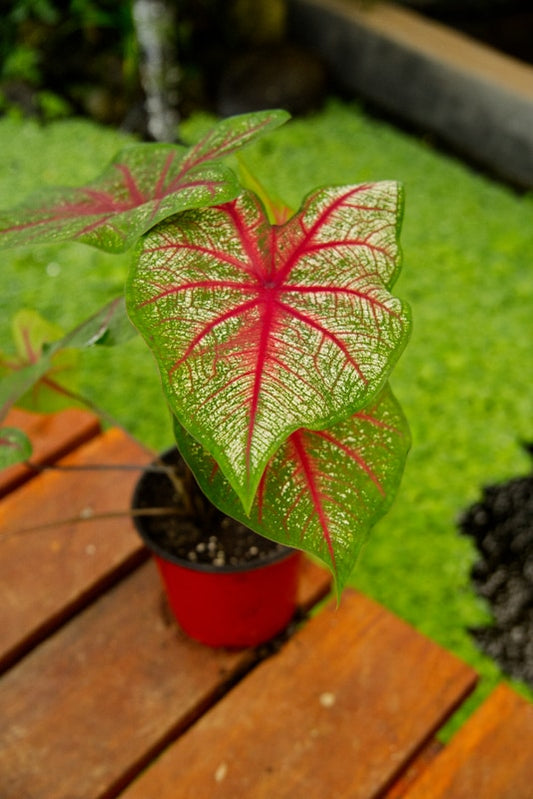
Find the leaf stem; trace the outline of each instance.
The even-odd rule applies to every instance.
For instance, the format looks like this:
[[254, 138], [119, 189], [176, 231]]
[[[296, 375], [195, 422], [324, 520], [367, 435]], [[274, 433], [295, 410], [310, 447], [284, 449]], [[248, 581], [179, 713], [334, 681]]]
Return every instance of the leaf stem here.
[[0, 541], [16, 536], [51, 529], [60, 526], [75, 524], [86, 522], [117, 518], [149, 516], [179, 516], [183, 515], [180, 509], [176, 507], [153, 507], [151, 508], [140, 508], [118, 511], [108, 511], [108, 512], [80, 514], [75, 516], [18, 529], [0, 533]]
[[[55, 381], [48, 380], [48, 385], [70, 399], [83, 405], [93, 412], [105, 423], [111, 426], [119, 429], [127, 436], [129, 440], [154, 457], [154, 463], [161, 471], [165, 473], [171, 482], [178, 496], [183, 501], [185, 506], [190, 508], [190, 504], [187, 499], [182, 480], [173, 468], [169, 467], [140, 440], [117, 419], [111, 414], [101, 407], [88, 397], [82, 394], [55, 383]], [[120, 468], [114, 466], [108, 468]]]

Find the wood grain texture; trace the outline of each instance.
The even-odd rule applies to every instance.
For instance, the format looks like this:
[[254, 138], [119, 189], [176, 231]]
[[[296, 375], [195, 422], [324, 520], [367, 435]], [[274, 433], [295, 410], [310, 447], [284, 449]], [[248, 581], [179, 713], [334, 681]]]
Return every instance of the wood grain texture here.
[[[14, 427], [23, 430], [29, 437], [33, 447], [32, 462], [39, 466], [52, 463], [100, 433], [100, 426], [97, 416], [82, 409], [69, 409], [55, 414], [39, 414], [13, 408], [8, 415], [3, 424], [8, 427]], [[0, 498], [35, 476], [36, 472], [22, 463], [0, 471]]]
[[[109, 582], [114, 575], [143, 557], [144, 549], [127, 515], [120, 518], [60, 523], [65, 519], [110, 511], [128, 511], [134, 483], [138, 479], [139, 471], [89, 471], [47, 472], [36, 477], [19, 490], [4, 498], [0, 504], [0, 529], [2, 553], [0, 560], [0, 601], [2, 608], [2, 623], [0, 627], [0, 665], [5, 666], [94, 595], [100, 583]], [[111, 430], [89, 442], [62, 461], [63, 465], [84, 466], [99, 464], [148, 463], [150, 456], [118, 430]], [[31, 532], [21, 532], [33, 526], [46, 524], [53, 526]]]
[[231, 675], [251, 657], [251, 653], [233, 654], [208, 650], [187, 640], [162, 610], [160, 581], [152, 561], [145, 564], [34, 651], [3, 677], [0, 683], [0, 796], [4, 799], [87, 799], [106, 796], [111, 786], [126, 779], [172, 734], [188, 722]]
[[[238, 652], [214, 650], [192, 642], [181, 633], [169, 615], [154, 564], [150, 560], [43, 643], [6, 674], [0, 682], [0, 796], [4, 799], [100, 799], [114, 794], [145, 766], [161, 749], [209, 706], [239, 675], [253, 664], [258, 656], [251, 649]], [[323, 594], [324, 572], [307, 561], [301, 586], [301, 602], [308, 607], [314, 596]]]
[[461, 729], [406, 795], [406, 799], [501, 799], [531, 799], [533, 792], [533, 705], [502, 684], [491, 695]]
[[278, 654], [261, 664], [204, 716], [151, 767], [121, 795], [121, 799], [179, 799], [252, 797], [256, 799], [323, 799], [327, 797], [361, 799], [378, 796], [470, 690], [476, 680], [472, 670], [369, 599], [349, 591], [345, 593], [339, 611], [331, 606], [317, 614]]
[[442, 750], [444, 745], [436, 738], [431, 738], [417, 754], [382, 797], [382, 799], [405, 799], [407, 793], [412, 785], [428, 767]]

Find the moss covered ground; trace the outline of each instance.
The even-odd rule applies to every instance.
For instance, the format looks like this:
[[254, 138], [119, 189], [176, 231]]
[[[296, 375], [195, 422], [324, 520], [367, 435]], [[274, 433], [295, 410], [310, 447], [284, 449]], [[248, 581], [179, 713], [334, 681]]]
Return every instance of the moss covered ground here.
[[[414, 442], [402, 486], [392, 511], [374, 528], [351, 582], [475, 666], [483, 676], [474, 704], [502, 677], [495, 666], [475, 649], [466, 629], [489, 621], [488, 609], [469, 587], [469, 570], [475, 558], [472, 542], [458, 535], [455, 521], [462, 510], [479, 497], [481, 486], [530, 472], [531, 464], [520, 443], [533, 440], [533, 200], [478, 174], [457, 160], [434, 151], [428, 144], [365, 115], [356, 105], [333, 102], [314, 117], [295, 120], [246, 152], [245, 161], [266, 188], [297, 208], [305, 194], [317, 185], [396, 179], [405, 183], [406, 203], [402, 239], [405, 267], [395, 290], [413, 309], [414, 331], [407, 349], [393, 375], [392, 384], [410, 422]], [[0, 295], [0, 349], [7, 349], [10, 316], [20, 307], [33, 307], [67, 328], [121, 290], [129, 257], [109, 256], [76, 244], [2, 253], [2, 291]], [[34, 123], [0, 119], [0, 207], [6, 207], [44, 184], [78, 184], [97, 175], [125, 137], [82, 121], [63, 121], [41, 128]], [[151, 357], [137, 338], [122, 349], [89, 352], [84, 365], [84, 391], [157, 449], [168, 444], [172, 435]], [[206, 121], [199, 118], [184, 125], [184, 135], [193, 136]]]

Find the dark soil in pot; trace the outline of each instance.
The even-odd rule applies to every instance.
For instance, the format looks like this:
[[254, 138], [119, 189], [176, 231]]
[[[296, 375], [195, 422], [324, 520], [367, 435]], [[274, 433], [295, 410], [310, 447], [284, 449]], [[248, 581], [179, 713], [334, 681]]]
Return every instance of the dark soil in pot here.
[[282, 545], [271, 541], [255, 533], [244, 525], [220, 512], [206, 499], [176, 449], [172, 448], [162, 458], [164, 463], [173, 467], [183, 482], [191, 507], [188, 511], [170, 479], [159, 471], [147, 471], [142, 479], [142, 487], [137, 490], [138, 501], [134, 501], [134, 506], [142, 508], [177, 508], [181, 512], [173, 515], [143, 517], [143, 523], [150, 538], [162, 552], [190, 562], [223, 568], [249, 564], [260, 565], [277, 554], [288, 550]]
[[533, 687], [533, 474], [484, 488], [481, 500], [466, 511], [460, 521], [460, 531], [474, 538], [480, 555], [472, 570], [472, 578], [477, 591], [488, 601], [494, 620], [492, 625], [471, 631], [480, 648], [497, 662], [505, 673], [513, 678], [524, 681]]

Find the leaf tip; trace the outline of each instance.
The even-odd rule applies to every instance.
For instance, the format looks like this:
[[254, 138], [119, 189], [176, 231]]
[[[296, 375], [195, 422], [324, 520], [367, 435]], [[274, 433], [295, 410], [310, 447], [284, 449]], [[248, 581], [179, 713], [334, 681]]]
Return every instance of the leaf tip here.
[[30, 441], [25, 433], [17, 428], [7, 427], [2, 427], [0, 430], [0, 469], [6, 468], [13, 465], [26, 461], [31, 457], [32, 451], [32, 446]]

